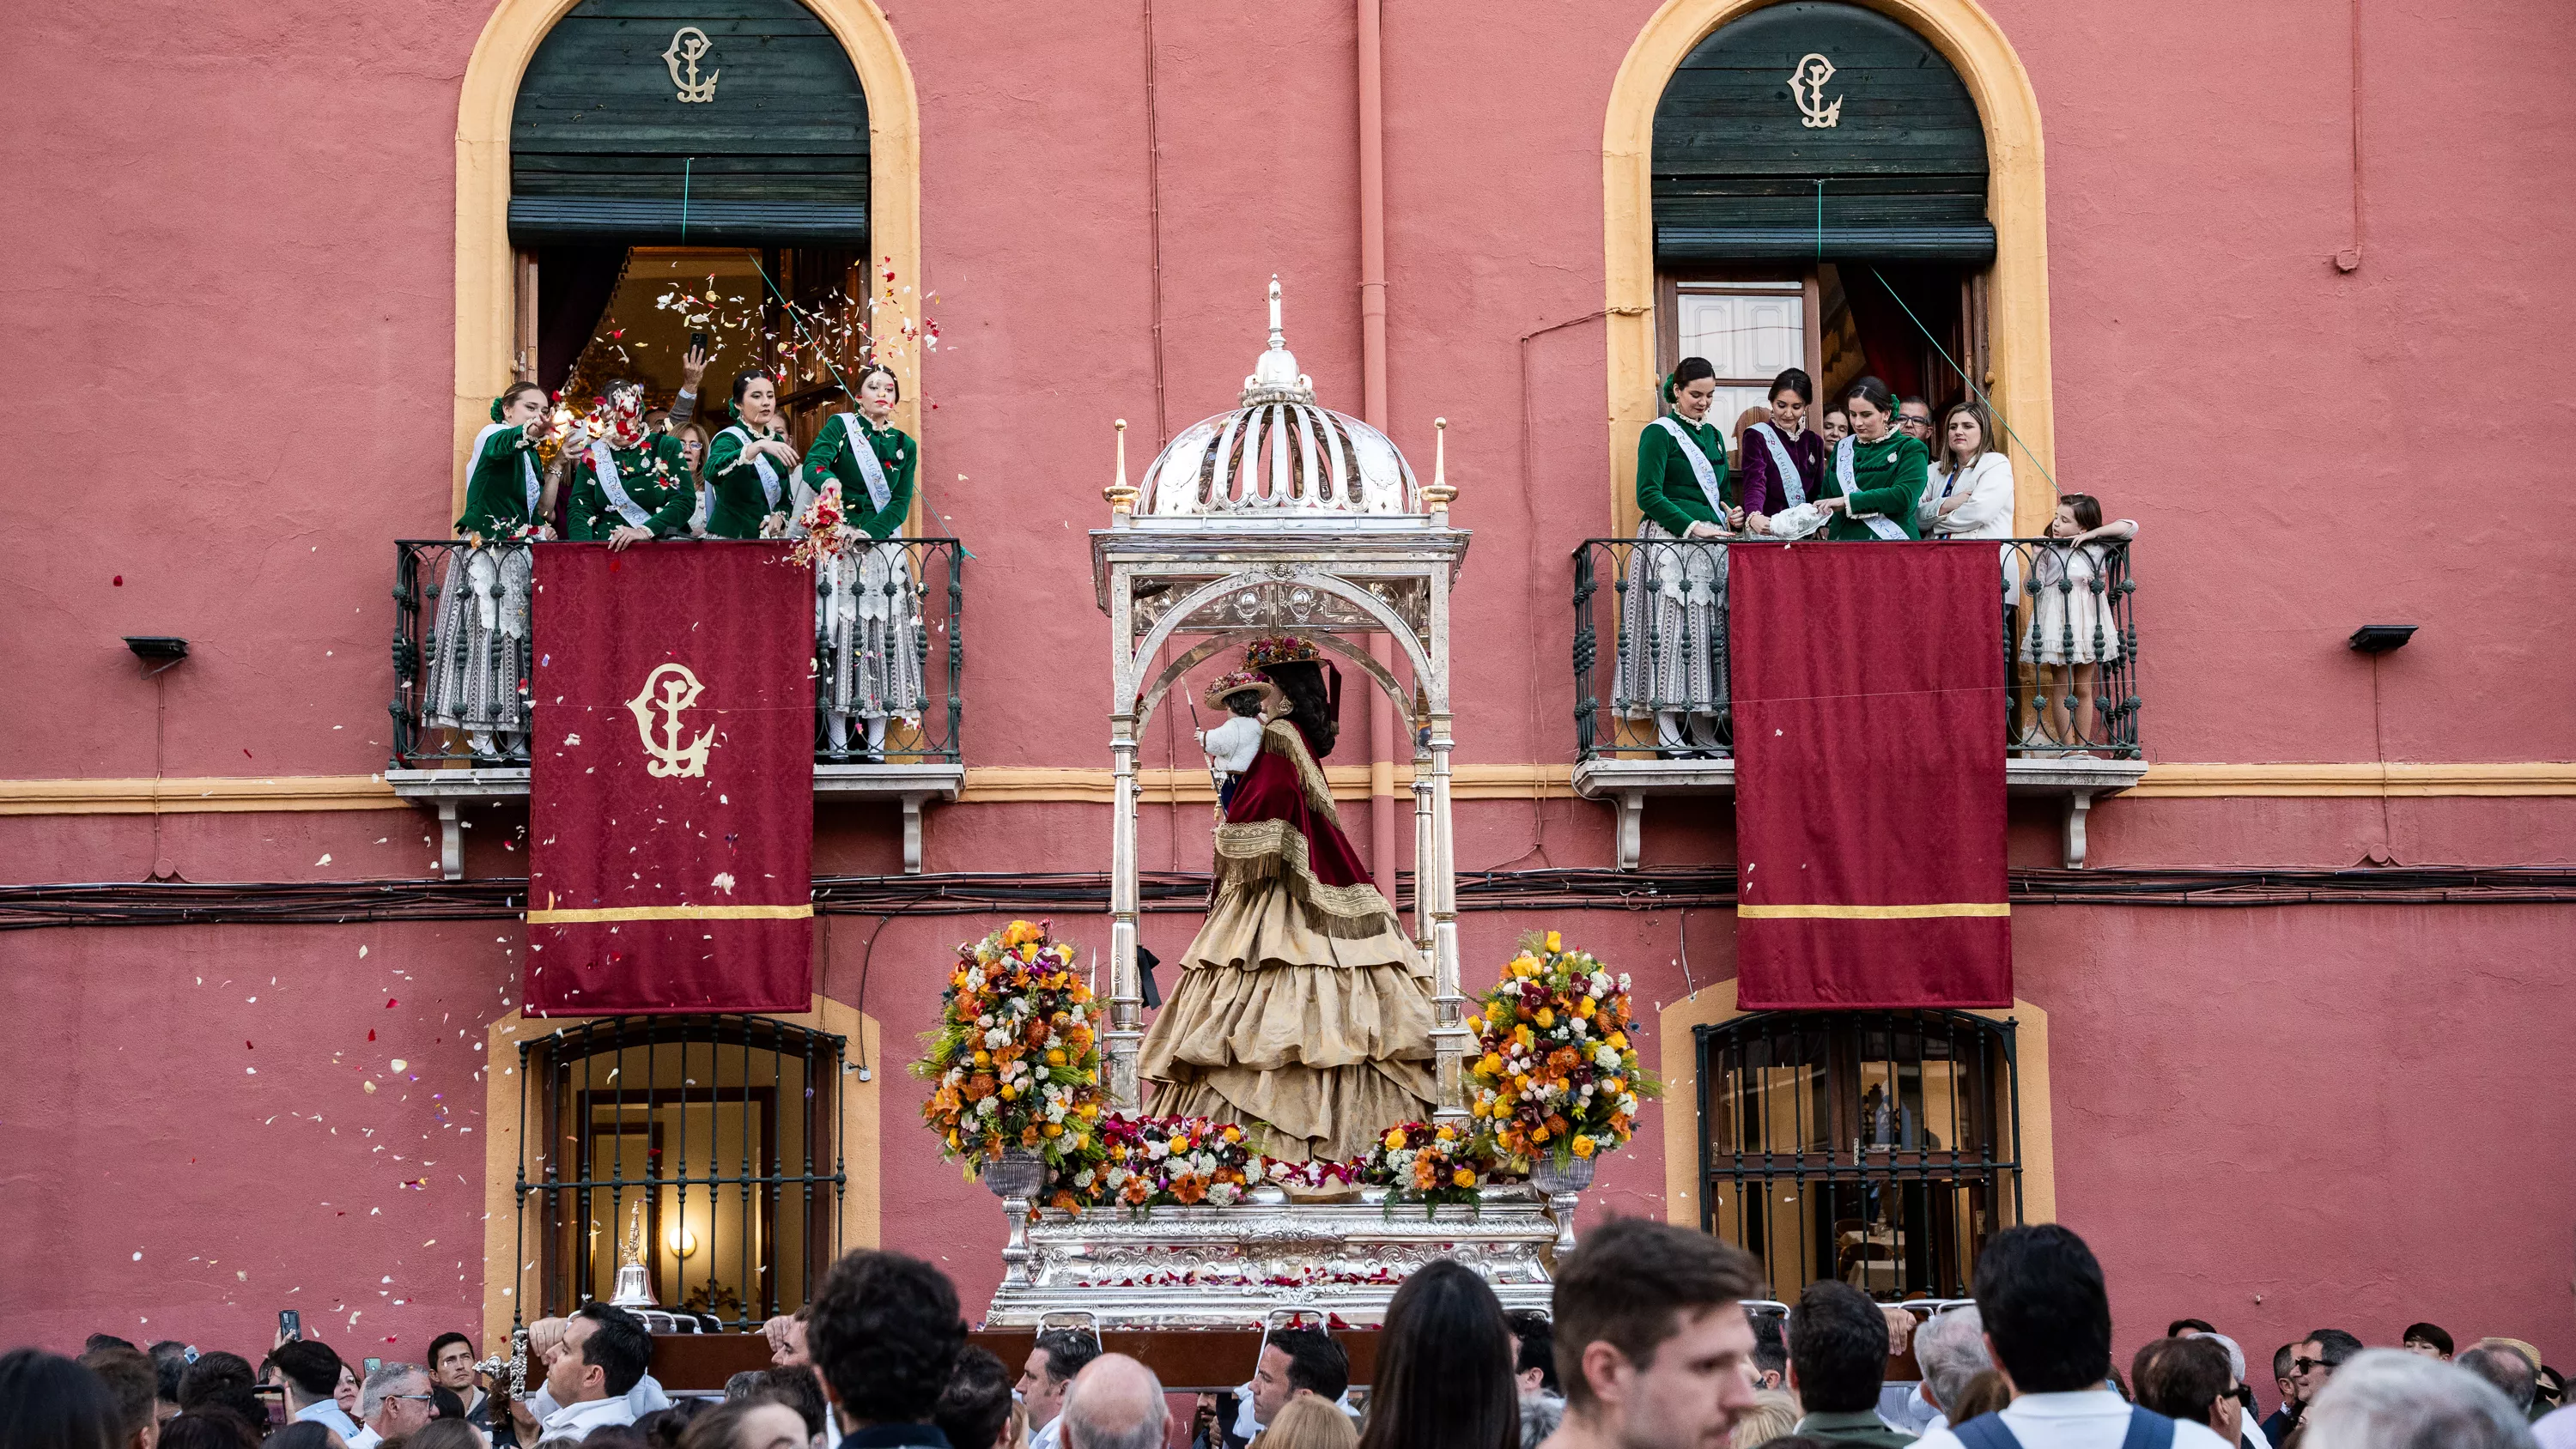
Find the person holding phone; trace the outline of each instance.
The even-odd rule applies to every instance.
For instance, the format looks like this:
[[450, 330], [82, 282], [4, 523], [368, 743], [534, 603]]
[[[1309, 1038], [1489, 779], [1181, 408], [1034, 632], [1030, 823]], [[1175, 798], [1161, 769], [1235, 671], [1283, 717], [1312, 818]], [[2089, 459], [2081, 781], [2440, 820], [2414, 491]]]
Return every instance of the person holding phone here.
[[284, 1336], [290, 1327], [300, 1333], [300, 1323], [290, 1324], [281, 1315], [281, 1339], [263, 1366], [263, 1374], [284, 1389], [288, 1416], [292, 1422], [318, 1422], [334, 1430], [344, 1441], [355, 1439], [361, 1431], [357, 1420], [342, 1407], [337, 1397], [347, 1369], [337, 1353], [322, 1343]]
[[755, 368], [736, 376], [729, 410], [733, 421], [710, 443], [704, 475], [713, 495], [706, 529], [711, 537], [742, 539], [785, 536], [793, 502], [792, 478], [801, 461], [778, 417], [776, 378], [766, 370]]
[[799, 476], [799, 514], [821, 488], [837, 488], [841, 501], [844, 534], [854, 546], [816, 559], [818, 658], [823, 661], [817, 701], [825, 716], [828, 746], [834, 758], [847, 757], [851, 719], [864, 722], [863, 763], [880, 763], [889, 719], [918, 720], [921, 706], [919, 587], [903, 544], [883, 542], [901, 532], [911, 507], [919, 451], [917, 443], [890, 421], [901, 390], [893, 370], [874, 362], [858, 373], [855, 412], [837, 412], [824, 420]]

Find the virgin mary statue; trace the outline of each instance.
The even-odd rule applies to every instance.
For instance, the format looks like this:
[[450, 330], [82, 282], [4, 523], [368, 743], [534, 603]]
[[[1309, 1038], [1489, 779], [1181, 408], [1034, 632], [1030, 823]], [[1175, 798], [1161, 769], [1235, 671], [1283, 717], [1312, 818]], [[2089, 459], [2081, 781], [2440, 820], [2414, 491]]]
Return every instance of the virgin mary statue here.
[[1352, 1157], [1393, 1124], [1428, 1118], [1434, 1093], [1430, 968], [1402, 931], [1392, 906], [1370, 881], [1342, 828], [1318, 761], [1330, 752], [1337, 733], [1337, 702], [1325, 686], [1320, 655], [1310, 640], [1288, 637], [1257, 640], [1242, 667], [1268, 675], [1288, 701], [1287, 713], [1263, 723], [1259, 754], [1240, 777], [1215, 833], [1212, 900], [1205, 922], [1182, 959], [1183, 974], [1141, 1044], [1140, 1073], [1156, 1084], [1155, 1112], [1268, 1128], [1264, 1151], [1283, 1159]]

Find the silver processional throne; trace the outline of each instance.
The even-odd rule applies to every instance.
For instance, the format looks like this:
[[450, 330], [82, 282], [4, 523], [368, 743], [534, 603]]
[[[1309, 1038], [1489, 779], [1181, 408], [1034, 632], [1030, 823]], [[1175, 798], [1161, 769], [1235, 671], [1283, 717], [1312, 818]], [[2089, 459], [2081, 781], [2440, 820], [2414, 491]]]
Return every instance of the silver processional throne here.
[[[1106, 1050], [1112, 1107], [1139, 1111], [1140, 984], [1138, 970], [1138, 747], [1150, 718], [1174, 684], [1214, 656], [1262, 635], [1290, 632], [1312, 639], [1387, 693], [1413, 739], [1415, 842], [1413, 936], [1433, 962], [1437, 1117], [1455, 1122], [1466, 1117], [1460, 1071], [1469, 1040], [1459, 983], [1451, 812], [1450, 590], [1470, 537], [1450, 524], [1444, 456], [1425, 488], [1387, 436], [1357, 419], [1321, 407], [1282, 338], [1279, 283], [1269, 284], [1269, 341], [1233, 410], [1191, 425], [1169, 442], [1132, 487], [1127, 483], [1121, 420], [1117, 480], [1106, 489], [1112, 526], [1090, 533], [1097, 600], [1111, 620], [1113, 765], [1111, 982]], [[1411, 684], [1370, 656], [1370, 634], [1387, 635]], [[1186, 646], [1158, 669], [1156, 660], [1176, 641]]]

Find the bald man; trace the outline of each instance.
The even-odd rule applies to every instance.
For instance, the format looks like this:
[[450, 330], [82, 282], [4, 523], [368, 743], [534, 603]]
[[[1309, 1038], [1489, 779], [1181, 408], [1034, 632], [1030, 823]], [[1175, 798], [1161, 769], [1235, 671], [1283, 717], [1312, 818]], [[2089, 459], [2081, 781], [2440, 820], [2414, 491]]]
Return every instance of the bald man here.
[[1103, 1354], [1084, 1367], [1070, 1385], [1062, 1412], [1062, 1449], [1160, 1449], [1168, 1433], [1169, 1411], [1162, 1387], [1155, 1375], [1138, 1360], [1122, 1354]]

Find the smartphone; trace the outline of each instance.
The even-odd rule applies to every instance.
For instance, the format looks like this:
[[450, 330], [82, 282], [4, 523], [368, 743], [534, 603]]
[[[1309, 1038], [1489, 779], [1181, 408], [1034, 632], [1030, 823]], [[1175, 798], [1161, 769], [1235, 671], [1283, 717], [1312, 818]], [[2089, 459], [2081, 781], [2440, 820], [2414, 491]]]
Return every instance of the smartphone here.
[[692, 330], [689, 335], [689, 345], [691, 349], [703, 353], [706, 349], [710, 339], [707, 332]]
[[280, 1310], [278, 1317], [279, 1331], [282, 1341], [298, 1341], [301, 1337], [300, 1310]]
[[254, 1386], [253, 1392], [265, 1411], [265, 1422], [272, 1427], [282, 1426], [290, 1421], [287, 1414], [283, 1386], [272, 1384]]

